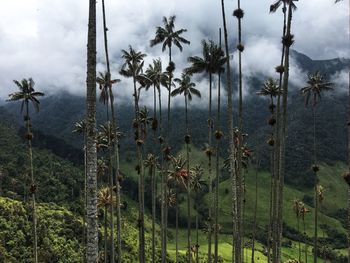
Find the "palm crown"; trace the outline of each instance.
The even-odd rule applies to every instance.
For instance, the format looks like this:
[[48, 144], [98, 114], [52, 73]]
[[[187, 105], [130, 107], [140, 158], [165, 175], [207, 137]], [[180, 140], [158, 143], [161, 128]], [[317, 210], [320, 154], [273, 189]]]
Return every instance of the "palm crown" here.
[[293, 10], [296, 10], [297, 8], [295, 4], [292, 2], [297, 1], [299, 0], [277, 0], [274, 4], [270, 5], [270, 13], [272, 13], [276, 12], [283, 2], [284, 5], [290, 5]]
[[169, 78], [168, 74], [162, 71], [162, 63], [160, 59], [155, 59], [154, 61], [153, 59], [153, 64], [149, 64], [149, 65], [145, 72], [145, 75], [148, 81], [145, 82], [145, 86], [147, 91], [152, 85], [157, 88], [158, 91], [161, 85], [162, 86], [166, 87], [168, 86]]
[[44, 96], [44, 93], [35, 91], [34, 87], [35, 83], [32, 78], [27, 79], [22, 79], [21, 82], [14, 80], [12, 81], [18, 86], [19, 90], [20, 91], [9, 94], [9, 98], [8, 101], [17, 101], [21, 100], [22, 101], [21, 108], [21, 112], [23, 112], [24, 105], [29, 103], [31, 101], [34, 107], [37, 112], [39, 111], [39, 107], [40, 101], [36, 98], [39, 97]]
[[196, 84], [192, 82], [191, 81], [191, 77], [189, 74], [183, 73], [182, 72], [181, 78], [175, 78], [174, 80], [179, 86], [171, 92], [171, 96], [176, 96], [181, 94], [185, 94], [183, 95], [188, 98], [189, 101], [191, 101], [193, 97], [193, 95], [198, 97], [201, 98], [201, 94], [199, 90], [195, 89]]
[[99, 88], [101, 92], [100, 94], [99, 101], [104, 104], [106, 104], [108, 101], [109, 88], [112, 87], [113, 84], [120, 82], [120, 79], [111, 79], [110, 74], [107, 72], [104, 73], [100, 72], [99, 73], [99, 74], [96, 80], [96, 81], [99, 85]]
[[163, 23], [164, 27], [157, 27], [156, 31], [156, 35], [155, 38], [150, 41], [150, 46], [152, 47], [158, 44], [163, 43], [162, 48], [163, 53], [168, 46], [169, 50], [172, 46], [172, 44], [174, 44], [178, 47], [181, 52], [182, 50], [182, 44], [190, 44], [190, 41], [186, 40], [185, 38], [181, 37], [181, 34], [187, 31], [186, 29], [175, 30], [175, 26], [174, 24], [176, 17], [177, 16], [170, 16], [168, 20], [166, 17], [163, 17]]
[[333, 83], [329, 82], [324, 75], [322, 75], [319, 71], [315, 71], [317, 72], [313, 74], [309, 74], [308, 77], [307, 86], [302, 88], [301, 90], [301, 94], [306, 97], [305, 98], [305, 104], [308, 105], [310, 100], [311, 95], [312, 96], [313, 104], [313, 106], [316, 106], [318, 102], [318, 99], [321, 99], [322, 92], [327, 91], [333, 90]]
[[203, 57], [195, 56], [187, 58], [192, 65], [184, 71], [189, 74], [200, 73], [205, 72], [211, 74], [220, 73], [224, 71], [224, 67], [223, 66], [228, 58], [224, 54], [223, 50], [216, 44], [211, 40], [207, 42], [206, 40], [202, 40], [202, 53]]
[[255, 93], [259, 96], [270, 96], [271, 99], [281, 94], [282, 94], [282, 90], [279, 89], [279, 84], [278, 86], [277, 81], [271, 78], [269, 78], [264, 82], [263, 86], [260, 91], [259, 91]]

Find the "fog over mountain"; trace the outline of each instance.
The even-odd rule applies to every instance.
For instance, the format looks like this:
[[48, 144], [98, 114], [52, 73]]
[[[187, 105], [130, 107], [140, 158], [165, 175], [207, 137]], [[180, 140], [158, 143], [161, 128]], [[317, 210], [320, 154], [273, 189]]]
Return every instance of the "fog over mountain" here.
[[[11, 80], [33, 77], [36, 82], [37, 89], [52, 95], [61, 89], [76, 94], [85, 94], [87, 24], [88, 2], [84, 1], [52, 0], [48, 1], [40, 0], [14, 0], [3, 3], [0, 13], [0, 31], [1, 35], [0, 44], [0, 99], [4, 100], [10, 92], [16, 89]], [[150, 49], [148, 41], [154, 37], [155, 27], [162, 25], [162, 16], [176, 15], [176, 27], [189, 29], [183, 36], [192, 42], [190, 46], [184, 46], [183, 54], [175, 49], [172, 55], [177, 67], [177, 75], [186, 65], [186, 58], [191, 55], [199, 55], [201, 51], [200, 41], [204, 38], [218, 40], [218, 29], [222, 24], [220, 1], [186, 0], [135, 0], [133, 1], [106, 1], [109, 44], [112, 62], [112, 72], [114, 77], [121, 78], [122, 82], [117, 89], [120, 95], [118, 99], [124, 101], [131, 96], [132, 91], [129, 87], [129, 82], [117, 74], [122, 62], [120, 50], [127, 49], [129, 44], [135, 48], [147, 53], [146, 66], [154, 58], [161, 57], [165, 66], [168, 60], [166, 52], [162, 53], [160, 45]], [[315, 59], [325, 59], [339, 57], [349, 57], [347, 41], [347, 9], [345, 2], [335, 5], [332, 0], [310, 0], [297, 2], [298, 10], [294, 13], [293, 30], [296, 42], [293, 48]], [[245, 78], [245, 94], [249, 93], [250, 88], [247, 79], [253, 75], [274, 75], [274, 67], [280, 63], [280, 37], [282, 29], [282, 13], [269, 14], [269, 6], [272, 1], [260, 0], [241, 3], [245, 13], [243, 24], [243, 37], [246, 48], [243, 57], [243, 63]], [[235, 1], [225, 1], [226, 5], [231, 49], [234, 51], [236, 31], [236, 21], [231, 15], [236, 6]], [[104, 71], [104, 59], [100, 1], [98, 1], [98, 71]], [[292, 60], [291, 81], [298, 87], [305, 81], [305, 73]], [[345, 81], [346, 72], [337, 72], [332, 78], [341, 83]], [[208, 85], [204, 79], [196, 85], [203, 86]], [[235, 52], [232, 57], [236, 64]], [[145, 100], [151, 99], [146, 96]]]

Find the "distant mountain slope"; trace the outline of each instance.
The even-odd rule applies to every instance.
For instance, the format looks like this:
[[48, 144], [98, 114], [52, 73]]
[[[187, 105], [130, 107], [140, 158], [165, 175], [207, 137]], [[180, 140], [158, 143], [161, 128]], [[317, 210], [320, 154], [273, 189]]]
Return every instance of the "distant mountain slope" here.
[[[287, 182], [299, 185], [311, 185], [313, 181], [313, 176], [309, 169], [311, 161], [312, 143], [312, 118], [311, 109], [306, 109], [302, 98], [297, 91], [301, 88], [292, 86], [289, 98], [289, 111], [287, 149]], [[328, 162], [337, 161], [345, 161], [346, 155], [346, 123], [347, 101], [345, 95], [336, 90], [333, 94], [325, 94], [317, 109], [317, 139], [318, 159]], [[39, 129], [41, 133], [52, 135], [72, 145], [78, 149], [82, 148], [82, 138], [72, 132], [75, 122], [80, 120], [84, 117], [85, 109], [85, 101], [83, 97], [74, 96], [67, 93], [60, 93], [53, 96], [42, 99], [40, 112], [33, 115], [33, 127]], [[268, 169], [269, 152], [266, 143], [270, 135], [271, 131], [267, 124], [267, 119], [269, 118], [268, 101], [255, 96], [255, 91], [261, 88], [265, 76], [258, 76], [250, 79], [251, 94], [244, 99], [244, 129], [249, 135], [247, 142], [255, 149], [258, 145], [263, 153], [262, 165]], [[303, 54], [293, 51], [292, 56], [302, 71], [306, 73], [320, 70], [329, 76], [345, 68], [350, 63], [348, 59], [313, 60]], [[134, 151], [132, 122], [133, 116], [133, 109], [132, 104], [127, 103], [122, 105], [117, 105], [118, 117], [118, 123], [121, 131], [125, 133], [125, 137], [121, 141], [121, 151]], [[203, 108], [190, 109], [190, 125], [192, 132], [193, 143], [200, 148], [206, 143], [207, 108], [203, 105]], [[172, 111], [172, 128], [171, 139], [175, 151], [182, 147], [184, 131], [183, 127], [184, 119], [184, 109], [177, 108]], [[10, 114], [19, 116], [19, 109], [15, 102], [4, 106]], [[98, 104], [98, 119], [101, 123], [105, 118], [105, 112], [102, 106]], [[226, 108], [223, 104], [222, 127], [226, 127]], [[234, 121], [236, 121], [237, 113], [235, 113]], [[17, 121], [21, 123], [20, 116]], [[222, 102], [225, 104], [225, 97]], [[234, 105], [237, 105], [235, 100]]]

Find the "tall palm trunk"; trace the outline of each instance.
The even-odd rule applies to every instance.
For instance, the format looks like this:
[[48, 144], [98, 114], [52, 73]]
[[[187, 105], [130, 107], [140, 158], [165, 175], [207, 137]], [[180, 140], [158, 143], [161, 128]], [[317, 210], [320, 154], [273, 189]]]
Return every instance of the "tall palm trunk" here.
[[257, 150], [256, 157], [256, 164], [255, 183], [255, 196], [254, 213], [253, 226], [252, 245], [252, 251], [251, 262], [254, 263], [255, 261], [254, 257], [255, 255], [255, 242], [257, 223], [257, 217], [258, 199], [258, 174], [260, 166], [259, 154], [259, 150]]
[[[348, 112], [348, 168], [350, 172], [350, 64], [348, 67]], [[348, 223], [347, 221], [348, 229], [348, 263], [350, 263], [350, 187], [349, 185], [348, 192]], [[348, 15], [349, 23], [348, 27], [349, 33], [348, 37], [349, 45], [347, 46], [350, 46], [350, 0], [349, 0], [348, 7]]]
[[108, 236], [107, 231], [107, 217], [108, 211], [107, 213], [107, 208], [105, 205], [104, 212], [104, 262], [107, 263], [108, 261], [108, 246], [107, 244], [108, 242], [107, 239], [108, 241], [107, 234]]
[[25, 102], [26, 108], [26, 121], [28, 140], [28, 145], [29, 161], [30, 165], [31, 185], [30, 189], [31, 187], [32, 202], [33, 230], [33, 259], [35, 263], [38, 263], [38, 257], [37, 238], [37, 222], [36, 201], [36, 188], [34, 176], [33, 162], [32, 145], [32, 139], [30, 136], [31, 132], [30, 125], [29, 108], [29, 104], [28, 101]]
[[[82, 241], [84, 250], [85, 253], [86, 245], [86, 212], [85, 212], [87, 208], [87, 161], [86, 157], [87, 153], [86, 144], [86, 131], [84, 131], [83, 134], [84, 148], [83, 146], [84, 156], [84, 207], [83, 226], [83, 237]], [[84, 260], [86, 261], [85, 254], [84, 256]]]
[[178, 227], [179, 219], [179, 214], [178, 197], [178, 187], [176, 184], [175, 200], [176, 198], [175, 215], [175, 229], [176, 227], [175, 234], [175, 238], [176, 254], [176, 258], [175, 262], [178, 263], [178, 258], [179, 254], [178, 247], [178, 235], [179, 231]]
[[209, 73], [209, 103], [208, 124], [208, 180], [209, 188], [208, 219], [208, 263], [211, 263], [212, 261], [211, 247], [212, 243], [212, 131], [213, 127], [212, 112], [212, 73]]
[[[315, 204], [314, 223], [314, 263], [317, 263], [317, 259], [318, 241], [318, 192], [317, 188], [318, 182], [317, 169], [314, 169], [314, 203]], [[313, 107], [313, 140], [314, 160], [314, 166], [318, 165], [317, 164], [316, 149], [316, 109], [314, 104]]]
[[[188, 262], [192, 262], [191, 245], [191, 199], [190, 170], [190, 164], [189, 145], [189, 141], [184, 140], [186, 141], [186, 150], [187, 180], [187, 186], [186, 184], [187, 190], [187, 213], [188, 219], [187, 217], [188, 222], [187, 231], [187, 244], [188, 258]], [[190, 137], [190, 134], [188, 122], [188, 97], [189, 96], [185, 95], [185, 113], [186, 131], [186, 135]]]
[[198, 195], [198, 191], [196, 188], [195, 192], [196, 200], [196, 217], [195, 219], [196, 223], [195, 221], [196, 227], [196, 250], [195, 254], [196, 258], [196, 263], [199, 263], [199, 226], [198, 209], [198, 201], [197, 203]]
[[[110, 159], [109, 166], [110, 164], [109, 175], [109, 190], [113, 201], [113, 192], [114, 181], [116, 184], [116, 198], [117, 220], [117, 238], [118, 252], [117, 261], [121, 263], [121, 239], [120, 210], [120, 196], [119, 181], [112, 177], [115, 173], [119, 179], [119, 161], [118, 138], [115, 138], [114, 145], [111, 142], [111, 138], [108, 138], [109, 144]], [[112, 90], [111, 78], [109, 57], [108, 48], [107, 30], [105, 8], [105, 2], [106, 1], [102, 0], [103, 23], [104, 39], [104, 44], [106, 60], [107, 70], [108, 91], [109, 95], [107, 99], [107, 121], [109, 121], [108, 107], [108, 103], [110, 100], [110, 104], [112, 116], [112, 128], [113, 134], [117, 129], [114, 108], [114, 100]], [[114, 208], [113, 203], [110, 207], [110, 218], [111, 240], [110, 246], [111, 258], [111, 262], [115, 262], [115, 254], [114, 231]], [[112, 166], [112, 159], [115, 155], [115, 165], [116, 163], [115, 171], [113, 171]], [[114, 151], [112, 154], [112, 145], [114, 147]]]
[[166, 248], [165, 239], [166, 239], [165, 232], [166, 234], [165, 225], [165, 211], [166, 195], [165, 191], [166, 187], [166, 176], [164, 170], [164, 164], [163, 143], [164, 141], [162, 135], [163, 137], [162, 118], [162, 106], [161, 95], [161, 91], [159, 88], [158, 92], [159, 108], [159, 128], [160, 148], [160, 152], [161, 156], [160, 160], [161, 176], [161, 183], [160, 187], [161, 195], [161, 261], [162, 263], [166, 263]]
[[307, 256], [308, 252], [307, 239], [306, 230], [305, 219], [303, 215], [303, 224], [304, 238], [304, 242], [305, 246], [304, 247], [305, 259], [305, 263], [307, 263]]
[[[227, 118], [229, 137], [229, 143], [230, 165], [230, 169], [232, 184], [232, 220], [233, 226], [232, 233], [233, 231], [232, 254], [232, 262], [234, 262], [234, 253], [235, 255], [234, 245], [235, 237], [237, 232], [236, 231], [237, 227], [236, 220], [237, 215], [235, 205], [237, 197], [236, 192], [236, 179], [234, 175], [234, 146], [233, 123], [233, 113], [232, 90], [232, 85], [231, 72], [230, 61], [228, 58], [226, 61], [227, 69], [226, 67], [227, 80], [227, 84], [226, 88], [227, 92]], [[221, 0], [221, 5], [223, 22], [224, 34], [225, 46], [225, 50], [226, 56], [229, 56], [228, 38], [227, 31], [225, 12], [224, 0]]]
[[[298, 240], [298, 257], [300, 263], [301, 261], [301, 246], [300, 237]], [[299, 234], [300, 232], [300, 217], [301, 216], [297, 215], [297, 228]]]
[[98, 256], [98, 241], [97, 198], [97, 162], [96, 139], [96, 0], [89, 0], [89, 18], [88, 33], [87, 56], [87, 77], [86, 81], [87, 85], [87, 152], [86, 156], [87, 162], [87, 244], [86, 253], [87, 263], [96, 263]]
[[[286, 43], [285, 52], [284, 70], [283, 81], [283, 94], [281, 118], [280, 133], [280, 138], [279, 161], [279, 176], [278, 181], [279, 187], [278, 196], [277, 201], [278, 199], [277, 224], [278, 227], [277, 232], [277, 262], [281, 262], [281, 242], [282, 238], [283, 216], [283, 197], [285, 165], [285, 150], [287, 131], [287, 106], [288, 92], [289, 70], [289, 61], [290, 47], [291, 43]], [[288, 15], [286, 33], [285, 38], [291, 38], [292, 7], [290, 4], [288, 10]]]
[[[162, 227], [163, 227], [162, 232], [162, 262], [166, 262], [167, 240], [167, 227], [168, 217], [167, 190], [167, 185], [165, 177], [164, 176], [163, 186], [164, 190], [163, 188], [164, 194], [162, 204]], [[170, 141], [171, 119], [171, 89], [172, 77], [172, 73], [171, 71], [169, 75], [168, 94], [168, 98], [167, 119], [167, 140], [168, 146], [170, 145]], [[169, 67], [172, 61], [172, 51], [170, 46], [169, 49]]]
[[[214, 239], [214, 262], [217, 263], [218, 261], [218, 235], [219, 229], [218, 231], [219, 217], [219, 180], [220, 172], [219, 168], [220, 146], [220, 140], [221, 136], [220, 131], [221, 124], [220, 126], [221, 118], [221, 73], [219, 70], [218, 77], [218, 93], [217, 120], [217, 129], [218, 135], [216, 136], [217, 140], [216, 145], [216, 180], [215, 187], [216, 185], [215, 192], [215, 218]], [[222, 45], [221, 42], [221, 28], [219, 28], [219, 44], [220, 50]]]
[[139, 210], [139, 217], [138, 221], [139, 231], [139, 259], [140, 263], [145, 263], [145, 244], [144, 213], [144, 171], [143, 166], [142, 147], [143, 143], [141, 139], [141, 126], [139, 118], [139, 106], [138, 104], [139, 100], [139, 96], [137, 91], [136, 82], [136, 77], [133, 73], [134, 96], [135, 102], [135, 118], [137, 125], [137, 138], [136, 142], [137, 146], [138, 172], [139, 177], [138, 184], [138, 188]]
[[[155, 230], [156, 210], [156, 164], [156, 160], [155, 158], [154, 168], [153, 166], [152, 172], [151, 189], [152, 187], [151, 193], [152, 191], [152, 262], [155, 262], [155, 251], [156, 247], [155, 240]], [[156, 99], [156, 86], [154, 85], [154, 90], [153, 98], [154, 96], [153, 114], [154, 122], [157, 118], [157, 114]], [[154, 130], [154, 141], [156, 144], [156, 130]], [[156, 155], [154, 150], [154, 159]]]
[[[278, 232], [278, 191], [280, 183], [279, 182], [279, 170], [281, 139], [281, 124], [282, 120], [281, 107], [281, 93], [282, 89], [284, 72], [286, 71], [284, 64], [286, 49], [286, 47], [283, 43], [282, 47], [281, 60], [280, 66], [285, 69], [279, 72], [279, 91], [277, 96], [276, 117], [276, 125], [274, 137], [275, 141], [273, 156], [273, 169], [272, 174], [273, 180], [272, 215], [270, 223], [272, 230], [272, 235], [268, 236], [270, 241], [272, 237], [272, 248], [273, 252], [272, 259], [273, 263], [277, 262]], [[283, 2], [283, 27], [282, 40], [286, 36], [287, 26], [286, 4], [287, 3]], [[270, 257], [270, 248], [268, 248], [268, 253]]]
[[[242, 136], [243, 122], [243, 95], [242, 88], [243, 90], [242, 67], [242, 48], [239, 52], [238, 74], [239, 80], [239, 101], [238, 120], [239, 122], [238, 127], [237, 160], [237, 175], [236, 173], [237, 181], [237, 228], [236, 251], [236, 263], [239, 263], [243, 261], [242, 255], [242, 251], [245, 247], [242, 245], [243, 233], [242, 217], [243, 201], [243, 189], [242, 166], [242, 146], [243, 140]], [[238, 37], [239, 45], [242, 45], [242, 24], [241, 22], [242, 18], [238, 16]], [[238, 10], [240, 10], [240, 0], [238, 0]]]

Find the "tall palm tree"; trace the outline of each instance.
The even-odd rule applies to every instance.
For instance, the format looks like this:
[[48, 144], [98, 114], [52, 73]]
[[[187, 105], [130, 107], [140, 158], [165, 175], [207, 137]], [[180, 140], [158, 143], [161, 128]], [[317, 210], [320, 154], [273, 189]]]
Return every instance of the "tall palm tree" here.
[[31, 124], [29, 107], [29, 103], [32, 103], [37, 113], [39, 110], [39, 105], [40, 103], [37, 97], [44, 96], [44, 93], [35, 91], [34, 86], [35, 84], [32, 78], [24, 79], [20, 82], [16, 80], [13, 81], [19, 89], [19, 91], [9, 94], [9, 97], [8, 101], [22, 101], [21, 106], [21, 114], [25, 106], [25, 112], [24, 119], [27, 130], [26, 137], [28, 143], [29, 159], [31, 180], [30, 191], [32, 197], [33, 225], [33, 261], [36, 263], [38, 262], [37, 233], [37, 224], [36, 201], [36, 195], [37, 187], [35, 183], [34, 171], [33, 164], [32, 143], [33, 135], [31, 131]]
[[209, 80], [209, 99], [208, 122], [208, 148], [206, 151], [208, 158], [208, 172], [209, 194], [209, 213], [208, 219], [209, 223], [208, 236], [208, 262], [211, 263], [211, 250], [212, 228], [211, 230], [212, 222], [212, 171], [211, 162], [213, 153], [212, 144], [212, 134], [214, 123], [213, 125], [212, 112], [212, 75], [224, 71], [223, 65], [225, 64], [226, 58], [222, 49], [212, 41], [208, 41], [202, 40], [202, 53], [203, 57], [195, 56], [187, 58], [191, 65], [191, 66], [184, 70], [187, 74], [204, 73], [208, 74]]
[[195, 199], [194, 197], [195, 202], [196, 216], [195, 222], [196, 228], [196, 246], [195, 244], [196, 250], [195, 256], [196, 258], [196, 263], [199, 263], [199, 254], [198, 256], [199, 250], [199, 226], [198, 213], [199, 215], [198, 209], [198, 205], [197, 201], [198, 197], [198, 193], [206, 183], [203, 177], [204, 174], [203, 169], [200, 165], [196, 165], [195, 167], [190, 169], [191, 187], [195, 193]]
[[[106, 21], [105, 2], [106, 1], [102, 0], [103, 29], [104, 35], [104, 46], [106, 61], [106, 66], [107, 70], [104, 76], [104, 85], [102, 85], [101, 95], [104, 94], [107, 99], [107, 121], [109, 121], [108, 110], [108, 100], [110, 103], [112, 118], [112, 127], [115, 131], [117, 127], [117, 122], [115, 114], [114, 103], [114, 96], [112, 90], [112, 85], [121, 81], [118, 79], [111, 79], [110, 62], [109, 57], [107, 32], [108, 30]], [[116, 194], [116, 198], [117, 234], [117, 262], [121, 262], [121, 225], [120, 202], [120, 188], [119, 181], [116, 179], [119, 178], [119, 150], [118, 146], [119, 142], [117, 137], [114, 142], [110, 146], [110, 160], [114, 155], [115, 163], [115, 167], [110, 167], [112, 168], [110, 174], [110, 191], [113, 198], [113, 192], [112, 190], [115, 183]], [[114, 250], [114, 211], [113, 206], [110, 206], [111, 218], [111, 255], [112, 253], [111, 261], [114, 262], [115, 255]], [[101, 83], [100, 86], [101, 89]]]
[[104, 262], [106, 263], [108, 262], [107, 237], [107, 219], [108, 209], [112, 204], [112, 197], [108, 187], [104, 187], [106, 188], [101, 188], [98, 193], [98, 200], [97, 207], [103, 209], [104, 219]]
[[243, 229], [242, 215], [243, 199], [243, 189], [241, 159], [242, 154], [241, 152], [242, 146], [243, 114], [243, 85], [242, 62], [242, 54], [244, 50], [244, 46], [242, 43], [242, 20], [244, 16], [244, 12], [241, 8], [240, 0], [237, 0], [238, 8], [234, 10], [233, 15], [237, 18], [238, 22], [238, 43], [237, 47], [238, 53], [238, 76], [239, 80], [238, 91], [239, 96], [238, 119], [238, 145], [237, 176], [237, 182], [238, 186], [237, 191], [237, 216], [238, 214], [237, 220], [238, 234], [237, 239], [235, 243], [236, 247], [236, 262], [240, 263], [243, 259], [240, 251], [244, 252], [244, 247], [242, 246], [242, 242], [241, 238], [244, 236]]
[[[191, 170], [190, 169], [190, 162], [189, 147], [191, 135], [189, 128], [188, 121], [188, 103], [192, 100], [193, 96], [197, 96], [197, 97], [201, 98], [200, 91], [195, 88], [196, 84], [191, 81], [191, 76], [185, 73], [182, 73], [181, 78], [175, 78], [174, 80], [178, 85], [178, 87], [172, 91], [171, 96], [184, 95], [185, 101], [185, 137], [184, 137], [186, 145], [186, 157], [187, 171]], [[190, 180], [187, 180], [187, 186], [186, 184], [187, 192], [187, 204], [188, 222], [187, 245], [188, 257], [192, 257], [190, 252], [191, 248], [191, 193]]]
[[313, 155], [314, 153], [313, 160], [312, 170], [314, 173], [314, 198], [315, 206], [314, 229], [314, 263], [318, 262], [317, 261], [317, 250], [318, 244], [317, 240], [318, 214], [318, 190], [317, 192], [318, 184], [318, 178], [317, 174], [319, 170], [319, 166], [317, 165], [316, 146], [316, 107], [321, 96], [323, 92], [333, 90], [333, 84], [326, 79], [324, 75], [317, 71], [313, 74], [309, 74], [308, 77], [307, 85], [301, 89], [301, 93], [305, 98], [305, 105], [308, 106], [311, 98], [312, 102], [313, 118]]
[[96, 0], [90, 0], [89, 5], [88, 41], [87, 46], [87, 77], [86, 81], [87, 87], [87, 111], [86, 115], [87, 127], [87, 146], [86, 144], [87, 152], [86, 156], [87, 162], [87, 212], [87, 246], [86, 253], [87, 263], [96, 263], [98, 256], [98, 231], [97, 208], [97, 162], [96, 139]]
[[[281, 256], [281, 247], [283, 220], [283, 216], [282, 212], [283, 208], [283, 198], [285, 159], [285, 144], [287, 133], [287, 105], [288, 93], [289, 71], [289, 60], [290, 48], [294, 42], [293, 36], [291, 33], [291, 27], [293, 11], [296, 10], [296, 6], [294, 2], [299, 0], [278, 0], [270, 6], [270, 12], [274, 12], [283, 4], [284, 21], [283, 28], [282, 45], [283, 43], [281, 65], [276, 68], [276, 70], [280, 75], [280, 87], [283, 89], [282, 102], [278, 96], [277, 105], [277, 113], [276, 138], [276, 148], [274, 159], [275, 159], [274, 172], [277, 176], [277, 183], [275, 187], [278, 191], [278, 195], [276, 199], [276, 203], [274, 211], [274, 220], [273, 231], [274, 235], [273, 242], [273, 263], [280, 262]], [[288, 5], [288, 14], [286, 17], [287, 7]]]
[[[270, 160], [271, 158], [271, 173], [270, 190], [269, 213], [268, 237], [267, 241], [268, 259], [268, 263], [270, 260], [271, 239], [272, 233], [272, 224], [275, 223], [274, 219], [276, 215], [275, 213], [276, 209], [277, 195], [278, 185], [276, 173], [274, 171], [274, 155], [276, 148], [275, 140], [276, 142], [276, 136], [274, 136], [274, 129], [272, 135], [268, 141], [268, 144], [273, 147], [271, 153]], [[256, 93], [259, 96], [270, 97], [270, 102], [269, 109], [272, 115], [269, 120], [269, 125], [274, 126], [276, 123], [275, 109], [276, 105], [274, 103], [274, 99], [278, 96], [278, 101], [282, 92], [276, 80], [272, 78], [268, 78], [264, 83], [260, 91]]]
[[[232, 240], [232, 262], [234, 262], [235, 254], [234, 245], [234, 241], [236, 237], [237, 229], [236, 218], [237, 218], [236, 214], [235, 203], [237, 198], [236, 191], [236, 179], [234, 175], [234, 145], [233, 124], [233, 111], [232, 88], [232, 81], [230, 60], [226, 58], [226, 66], [227, 82], [226, 86], [227, 96], [227, 128], [229, 132], [229, 165], [230, 169], [229, 169], [231, 177], [231, 182], [232, 200], [233, 198], [232, 205], [232, 233], [233, 231]], [[221, 0], [221, 6], [223, 22], [224, 35], [225, 47], [225, 52], [227, 58], [229, 56], [229, 52], [228, 37], [225, 10], [224, 0]]]
[[125, 61], [121, 68], [120, 73], [122, 76], [133, 79], [133, 83], [134, 93], [133, 92], [134, 99], [135, 115], [134, 126], [136, 130], [135, 142], [137, 146], [137, 157], [138, 159], [137, 170], [139, 177], [138, 189], [139, 207], [139, 259], [141, 263], [145, 262], [145, 238], [144, 215], [144, 175], [142, 151], [143, 146], [144, 142], [141, 137], [140, 109], [139, 108], [139, 93], [137, 87], [137, 82], [141, 82], [144, 80], [144, 76], [142, 74], [144, 62], [145, 54], [139, 51], [134, 50], [130, 45], [129, 47], [129, 51], [125, 50], [122, 50], [122, 57]]
[[[170, 128], [171, 120], [170, 122], [171, 114], [171, 97], [172, 79], [173, 73], [175, 69], [175, 65], [172, 61], [172, 48], [174, 44], [182, 53], [183, 47], [183, 43], [188, 45], [191, 43], [181, 35], [188, 30], [183, 28], [177, 30], [175, 27], [175, 22], [176, 16], [170, 16], [169, 18], [163, 17], [163, 27], [159, 26], [157, 27], [154, 39], [150, 40], [150, 46], [152, 47], [162, 43], [162, 53], [168, 48], [169, 59], [169, 63], [167, 68], [168, 82], [168, 96], [167, 119], [167, 136], [169, 140], [171, 126]], [[162, 220], [161, 218], [162, 226], [162, 263], [166, 262], [167, 238], [167, 203], [163, 201], [162, 212]], [[168, 192], [166, 189], [166, 184], [163, 185], [164, 191], [164, 196], [163, 200], [167, 199], [166, 194]]]
[[[153, 86], [153, 115], [152, 128], [154, 131], [154, 135], [156, 138], [156, 130], [159, 129], [159, 137], [158, 137], [160, 145], [160, 166], [161, 182], [160, 187], [162, 204], [161, 209], [162, 219], [164, 223], [164, 218], [163, 218], [166, 201], [165, 202], [166, 196], [165, 190], [166, 188], [166, 175], [164, 172], [164, 166], [163, 164], [164, 158], [162, 150], [163, 148], [163, 137], [162, 114], [161, 87], [168, 87], [169, 74], [168, 74], [162, 70], [162, 63], [160, 59], [153, 60], [153, 64], [149, 65], [145, 72], [145, 81], [144, 83], [146, 90]], [[159, 114], [159, 118], [157, 118], [157, 92], [158, 92]], [[163, 223], [161, 226], [162, 232], [162, 238], [163, 236], [163, 231], [167, 232], [166, 227]], [[162, 252], [163, 258], [166, 259], [166, 252]], [[156, 170], [154, 168], [153, 172], [155, 177]], [[153, 249], [152, 251], [152, 259], [153, 257]]]
[[[73, 132], [75, 133], [82, 134], [83, 136], [83, 144], [84, 162], [84, 192], [83, 196], [84, 200], [84, 211], [86, 211], [86, 190], [87, 178], [86, 159], [86, 122], [84, 118], [83, 120], [79, 121], [74, 124], [74, 127]], [[86, 244], [86, 215], [84, 212], [83, 221], [83, 237], [82, 239], [84, 247]]]
[[[188, 182], [190, 181], [189, 176], [190, 176], [189, 172], [185, 168], [187, 161], [182, 158], [182, 156], [177, 156], [179, 157], [171, 157], [171, 168], [167, 170], [168, 177], [168, 181], [174, 185], [175, 191], [175, 197], [176, 203], [175, 208], [176, 212], [176, 228], [175, 237], [176, 255], [175, 262], [178, 262], [178, 231], [179, 205], [178, 201], [179, 189], [183, 186], [186, 188], [189, 184]], [[190, 256], [192, 255], [189, 252]]]
[[[348, 169], [350, 172], [350, 66], [348, 66], [348, 113], [348, 126], [347, 124], [348, 130]], [[348, 235], [348, 263], [350, 263], [350, 186], [349, 184], [348, 191], [348, 220], [347, 224], [348, 232], [347, 237]], [[348, 5], [348, 11], [349, 9], [348, 18], [348, 27], [349, 31], [348, 40], [349, 43], [348, 46], [350, 45], [350, 0], [349, 0]], [[335, 0], [335, 3], [341, 2], [343, 0]]]
[[[216, 171], [215, 188], [215, 200], [214, 204], [215, 210], [214, 233], [214, 259], [217, 263], [219, 249], [218, 242], [219, 237], [218, 233], [219, 219], [219, 187], [220, 165], [220, 141], [223, 136], [223, 132], [221, 130], [221, 72], [219, 72], [218, 75], [218, 80], [217, 91], [218, 89], [217, 98], [217, 123], [215, 132], [216, 144], [216, 162], [215, 166]], [[221, 28], [219, 28], [219, 47], [222, 48], [222, 45]]]

